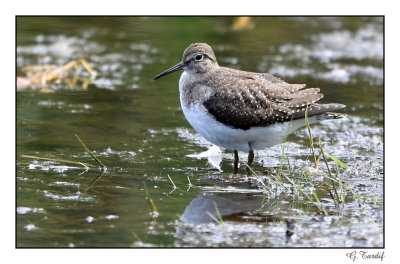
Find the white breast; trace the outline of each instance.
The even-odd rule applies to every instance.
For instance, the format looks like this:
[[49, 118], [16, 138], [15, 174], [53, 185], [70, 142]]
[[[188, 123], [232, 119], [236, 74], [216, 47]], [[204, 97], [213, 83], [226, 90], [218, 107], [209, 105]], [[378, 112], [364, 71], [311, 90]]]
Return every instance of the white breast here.
[[271, 125], [267, 127], [256, 127], [246, 130], [240, 129], [236, 129], [226, 126], [221, 123], [217, 122], [215, 118], [207, 112], [206, 108], [201, 104], [193, 104], [186, 106], [182, 89], [185, 81], [190, 73], [183, 72], [180, 78], [179, 83], [180, 97], [181, 107], [186, 118], [195, 130], [208, 141], [222, 148], [247, 152], [250, 150], [249, 143], [250, 143], [253, 150], [264, 149], [273, 146], [282, 142], [286, 136], [305, 124], [303, 120], [296, 120], [291, 123], [289, 122], [282, 123]]

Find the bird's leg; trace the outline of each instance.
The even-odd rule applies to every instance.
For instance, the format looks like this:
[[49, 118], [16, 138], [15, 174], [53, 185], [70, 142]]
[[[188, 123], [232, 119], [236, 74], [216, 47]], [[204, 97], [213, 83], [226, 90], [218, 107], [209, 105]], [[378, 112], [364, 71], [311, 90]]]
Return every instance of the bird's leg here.
[[250, 173], [250, 169], [249, 167], [251, 167], [254, 159], [254, 152], [251, 146], [251, 143], [249, 143], [249, 146], [250, 150], [248, 154], [248, 166], [246, 169], [248, 173]]
[[234, 173], [238, 173], [239, 168], [238, 166], [239, 162], [239, 158], [238, 151], [236, 150], [234, 150]]
[[250, 150], [248, 156], [248, 163], [249, 167], [251, 167], [254, 159], [254, 151], [252, 150]]

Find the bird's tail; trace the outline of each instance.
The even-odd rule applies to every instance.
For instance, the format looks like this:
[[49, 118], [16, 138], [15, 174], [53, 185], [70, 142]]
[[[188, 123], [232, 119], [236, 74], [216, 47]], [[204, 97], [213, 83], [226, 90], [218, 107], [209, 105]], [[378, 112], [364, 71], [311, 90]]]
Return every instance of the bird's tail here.
[[[311, 113], [314, 111], [310, 111], [310, 114], [315, 116], [317, 120], [322, 121], [322, 120], [337, 119], [343, 118], [347, 116], [348, 115], [344, 113], [340, 113], [332, 112], [346, 107], [345, 105], [336, 103], [332, 103], [330, 104], [326, 104], [310, 106], [315, 108], [315, 106], [317, 106], [316, 113]], [[320, 110], [317, 109], [320, 108]]]
[[326, 112], [326, 113], [319, 115], [316, 116], [316, 119], [320, 121], [332, 119], [338, 119], [343, 118], [347, 116], [347, 114], [343, 113]]
[[[332, 112], [341, 109], [346, 107], [346, 106], [342, 104], [335, 103], [332, 103], [328, 104], [312, 104], [308, 105], [307, 113], [308, 117], [315, 117], [316, 121], [318, 120], [319, 121], [331, 119], [337, 119], [342, 118], [347, 116], [346, 114], [342, 113], [338, 113]], [[306, 110], [306, 106], [299, 111], [294, 114], [294, 119], [300, 119], [304, 118]]]

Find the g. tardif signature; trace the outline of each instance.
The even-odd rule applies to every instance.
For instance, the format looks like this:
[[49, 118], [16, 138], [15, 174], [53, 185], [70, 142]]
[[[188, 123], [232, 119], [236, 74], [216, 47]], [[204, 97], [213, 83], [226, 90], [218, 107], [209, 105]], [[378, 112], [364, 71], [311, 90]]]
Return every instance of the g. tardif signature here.
[[374, 259], [378, 259], [382, 261], [385, 256], [384, 253], [384, 251], [381, 252], [371, 253], [367, 251], [353, 251], [345, 254], [345, 255], [354, 261], [358, 259], [367, 259], [369, 260]]

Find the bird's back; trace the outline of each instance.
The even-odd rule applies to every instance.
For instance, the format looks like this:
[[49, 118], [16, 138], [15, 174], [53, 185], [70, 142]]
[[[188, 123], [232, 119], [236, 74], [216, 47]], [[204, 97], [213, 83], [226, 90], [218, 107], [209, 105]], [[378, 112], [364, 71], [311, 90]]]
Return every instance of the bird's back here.
[[289, 84], [274, 76], [266, 73], [259, 73], [247, 72], [223, 67], [219, 67], [202, 78], [202, 82], [193, 87], [211, 88], [210, 96], [202, 103], [208, 111], [216, 120], [234, 128], [247, 129], [254, 127], [264, 127], [279, 122], [289, 121], [292, 119], [297, 119], [304, 118], [307, 106], [308, 104], [308, 116], [321, 115], [345, 107], [343, 104], [327, 104], [323, 105], [314, 103], [323, 97], [319, 88], [310, 88], [304, 89], [306, 84]]

